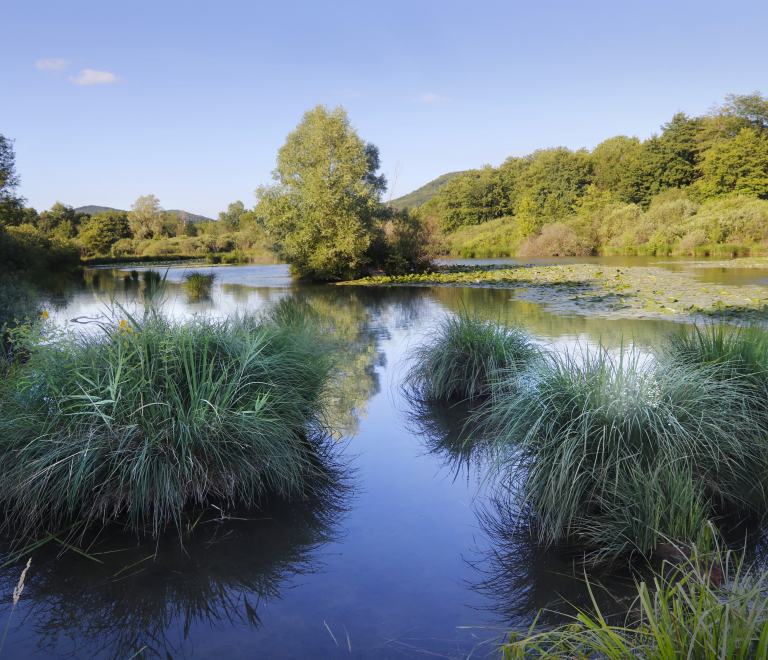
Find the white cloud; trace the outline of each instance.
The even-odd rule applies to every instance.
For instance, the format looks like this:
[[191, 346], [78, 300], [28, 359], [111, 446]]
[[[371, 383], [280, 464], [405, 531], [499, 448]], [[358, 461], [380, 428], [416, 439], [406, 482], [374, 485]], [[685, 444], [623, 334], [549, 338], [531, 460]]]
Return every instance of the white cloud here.
[[452, 103], [453, 99], [451, 98], [438, 96], [432, 93], [426, 93], [419, 98], [419, 102], [424, 103]]
[[100, 71], [88, 69], [83, 69], [78, 76], [70, 76], [69, 80], [74, 83], [80, 85], [89, 85], [111, 83], [117, 82], [118, 78], [112, 73], [105, 71]]
[[37, 69], [43, 71], [59, 71], [67, 67], [69, 60], [57, 58], [45, 58], [37, 60], [36, 65]]

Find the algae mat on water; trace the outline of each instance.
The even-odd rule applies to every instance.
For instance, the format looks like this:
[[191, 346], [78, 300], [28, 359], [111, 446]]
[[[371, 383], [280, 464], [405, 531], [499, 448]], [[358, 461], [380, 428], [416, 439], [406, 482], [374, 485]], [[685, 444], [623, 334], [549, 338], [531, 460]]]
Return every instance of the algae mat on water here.
[[703, 283], [692, 273], [650, 266], [609, 267], [603, 264], [581, 264], [569, 263], [554, 265], [484, 266], [445, 266], [435, 273], [394, 277], [370, 277], [344, 284], [350, 285], [457, 286], [507, 288], [513, 291], [516, 300], [546, 305], [549, 310], [569, 314], [593, 314], [607, 317], [662, 318], [690, 321], [702, 317], [716, 317], [731, 320], [749, 319], [768, 320], [768, 286], [750, 284], [738, 285]]

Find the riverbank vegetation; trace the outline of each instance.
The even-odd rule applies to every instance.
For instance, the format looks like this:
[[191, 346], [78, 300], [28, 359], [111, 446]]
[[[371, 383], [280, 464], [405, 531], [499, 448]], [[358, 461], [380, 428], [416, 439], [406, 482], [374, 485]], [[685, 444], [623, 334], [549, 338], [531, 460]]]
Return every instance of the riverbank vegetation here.
[[[85, 333], [69, 334], [48, 323], [18, 328], [12, 337], [24, 353], [24, 361], [13, 363], [1, 387], [0, 465], [3, 481], [4, 528], [20, 533], [63, 530], [74, 524], [116, 521], [130, 529], [155, 535], [168, 525], [179, 525], [184, 507], [209, 503], [254, 505], [266, 498], [296, 498], [311, 492], [313, 481], [323, 478], [322, 458], [330, 432], [325, 413], [334, 366], [334, 343], [313, 324], [282, 326], [272, 321], [241, 316], [222, 320], [195, 318], [184, 323], [164, 317], [150, 304], [141, 316], [117, 309], [114, 318]], [[162, 296], [162, 281], [149, 295]]]
[[506, 660], [529, 658], [556, 660], [676, 660], [680, 659], [713, 660], [718, 659], [759, 660], [768, 656], [768, 573], [747, 565], [727, 551], [697, 551], [677, 569], [637, 584], [637, 600], [622, 622], [612, 623], [603, 615], [593, 598], [593, 611], [581, 611], [568, 623], [557, 628], [537, 631], [533, 628], [523, 634], [512, 633], [509, 642], [501, 646], [501, 657]]
[[708, 255], [763, 254], [768, 249], [768, 100], [758, 92], [746, 95], [731, 95], [704, 116], [692, 117], [680, 112], [647, 140], [621, 135], [605, 139], [592, 150], [561, 147], [539, 149], [524, 157], [509, 157], [502, 165], [466, 171], [452, 178], [418, 209], [408, 202], [403, 207], [440, 226], [447, 253], [460, 257], [521, 256], [581, 256], [587, 254], [655, 255], [660, 254]]

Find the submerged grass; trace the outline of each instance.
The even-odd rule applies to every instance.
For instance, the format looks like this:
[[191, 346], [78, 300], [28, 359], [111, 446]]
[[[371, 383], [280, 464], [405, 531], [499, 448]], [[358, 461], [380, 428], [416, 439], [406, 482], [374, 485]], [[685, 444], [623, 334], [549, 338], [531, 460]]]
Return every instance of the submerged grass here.
[[413, 348], [406, 359], [411, 366], [405, 377], [405, 387], [425, 400], [471, 399], [489, 394], [495, 382], [512, 373], [520, 373], [536, 360], [539, 353], [527, 332], [520, 325], [509, 326], [484, 319], [463, 309], [459, 313], [445, 317], [434, 331], [434, 338]]
[[[521, 658], [587, 660], [762, 660], [768, 657], [768, 574], [751, 570], [729, 553], [695, 553], [690, 561], [669, 576], [656, 576], [651, 585], [644, 582], [637, 584], [637, 600], [623, 625], [612, 625], [603, 617], [593, 597], [594, 614], [580, 611], [571, 623], [555, 629], [536, 633], [532, 628], [522, 640], [515, 633], [502, 648], [502, 657], [506, 659]], [[722, 587], [710, 577], [710, 568], [714, 565], [721, 567], [729, 578]]]
[[149, 305], [141, 317], [126, 313], [89, 334], [67, 335], [47, 328], [42, 335], [26, 338], [29, 359], [4, 382], [0, 402], [0, 472], [3, 476], [2, 503], [6, 525], [24, 533], [58, 530], [77, 520], [88, 523], [118, 519], [131, 530], [145, 529], [155, 535], [170, 522], [178, 525], [184, 507], [214, 501], [254, 504], [267, 496], [294, 497], [305, 495], [322, 472], [319, 451], [328, 435], [324, 413], [333, 366], [331, 341], [295, 326], [288, 328], [269, 321], [243, 317], [220, 320], [199, 318], [183, 323], [163, 317]]
[[650, 553], [660, 541], [672, 540], [690, 546], [707, 520], [731, 512], [765, 512], [766, 428], [737, 381], [717, 378], [715, 367], [687, 368], [673, 364], [661, 364], [628, 350], [553, 354], [534, 366], [522, 387], [515, 391], [499, 387], [486, 410], [486, 421], [499, 450], [496, 466], [516, 494], [517, 502], [544, 544], [575, 543], [592, 550], [587, 560], [608, 562], [625, 553]]
[[184, 275], [183, 286], [191, 300], [197, 300], [210, 298], [211, 293], [215, 277], [215, 273], [206, 273], [194, 270]]

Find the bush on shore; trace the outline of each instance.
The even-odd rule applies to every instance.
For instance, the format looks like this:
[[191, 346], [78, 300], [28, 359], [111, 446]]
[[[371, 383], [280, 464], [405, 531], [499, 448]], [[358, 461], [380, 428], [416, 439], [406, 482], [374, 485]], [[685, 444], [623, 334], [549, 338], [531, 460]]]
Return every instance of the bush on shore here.
[[125, 313], [90, 333], [71, 335], [59, 332], [50, 324], [14, 336], [28, 350], [28, 363], [15, 369], [2, 386], [0, 426], [0, 470], [4, 483], [2, 498], [6, 526], [22, 532], [57, 531], [75, 522], [91, 523], [118, 520], [129, 529], [157, 534], [169, 523], [178, 525], [183, 507], [215, 501], [253, 505], [270, 496], [289, 498], [305, 495], [323, 471], [319, 458], [327, 433], [323, 410], [333, 368], [330, 343], [315, 335], [251, 318], [220, 320], [198, 318], [184, 323], [166, 319], [148, 307], [143, 317]]

